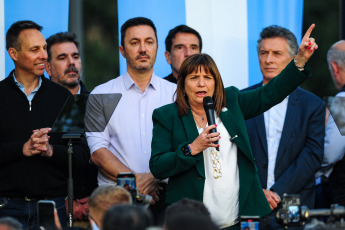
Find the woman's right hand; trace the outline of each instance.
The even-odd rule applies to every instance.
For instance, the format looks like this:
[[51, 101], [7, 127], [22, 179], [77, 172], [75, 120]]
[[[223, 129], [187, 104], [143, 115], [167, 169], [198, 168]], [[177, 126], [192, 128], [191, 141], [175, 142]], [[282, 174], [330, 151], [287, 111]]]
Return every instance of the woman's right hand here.
[[190, 144], [189, 145], [191, 149], [191, 153], [192, 155], [196, 155], [198, 154], [209, 147], [219, 147], [219, 145], [212, 143], [220, 139], [220, 132], [210, 133], [210, 130], [216, 128], [216, 125], [211, 125], [204, 129], [204, 131]]

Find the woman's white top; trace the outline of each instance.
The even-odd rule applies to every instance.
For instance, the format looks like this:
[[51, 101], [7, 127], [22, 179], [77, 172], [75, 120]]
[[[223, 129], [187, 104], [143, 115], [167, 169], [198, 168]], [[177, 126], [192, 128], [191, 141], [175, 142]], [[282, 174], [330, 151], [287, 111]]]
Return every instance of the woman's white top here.
[[[239, 173], [237, 161], [237, 145], [233, 142], [230, 141], [230, 136], [228, 132], [218, 116], [216, 118], [217, 130], [220, 134], [221, 138], [219, 139], [220, 159], [222, 177], [215, 179], [213, 172], [213, 163], [211, 157], [211, 147], [203, 151], [204, 163], [206, 180], [205, 181], [203, 196], [203, 202], [208, 209], [213, 220], [221, 228], [231, 226], [237, 223], [239, 219], [238, 217], [239, 209]], [[199, 134], [203, 132], [203, 128], [198, 128]]]

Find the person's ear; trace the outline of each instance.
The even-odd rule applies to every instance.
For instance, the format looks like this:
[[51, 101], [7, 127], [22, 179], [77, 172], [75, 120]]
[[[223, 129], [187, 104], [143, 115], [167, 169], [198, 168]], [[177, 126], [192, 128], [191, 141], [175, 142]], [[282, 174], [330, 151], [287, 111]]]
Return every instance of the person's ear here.
[[166, 60], [169, 65], [171, 64], [170, 53], [169, 51], [165, 51], [164, 55], [165, 55]]
[[52, 74], [51, 65], [48, 61], [45, 63], [45, 68], [48, 75], [51, 77]]
[[125, 52], [125, 48], [122, 46], [120, 46], [119, 49], [123, 57], [126, 58]]
[[17, 55], [18, 57], [18, 52], [15, 48], [11, 47], [8, 49], [8, 53], [11, 58], [13, 61], [17, 61], [18, 59]]
[[339, 68], [336, 62], [332, 61], [331, 64], [333, 71], [333, 73], [338, 75], [340, 70], [339, 69]]

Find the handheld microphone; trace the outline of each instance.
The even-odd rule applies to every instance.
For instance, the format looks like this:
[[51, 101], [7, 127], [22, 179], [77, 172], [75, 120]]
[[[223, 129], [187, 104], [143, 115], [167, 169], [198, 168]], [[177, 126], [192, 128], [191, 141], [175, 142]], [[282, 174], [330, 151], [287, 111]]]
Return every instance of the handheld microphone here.
[[[203, 106], [206, 113], [208, 124], [209, 125], [214, 125], [215, 123], [214, 108], [214, 104], [212, 98], [209, 96], [203, 98]], [[210, 133], [214, 133], [218, 131], [217, 130], [216, 128], [210, 130]], [[218, 140], [212, 143], [218, 145], [219, 141]], [[219, 151], [219, 147], [216, 147], [216, 150]]]

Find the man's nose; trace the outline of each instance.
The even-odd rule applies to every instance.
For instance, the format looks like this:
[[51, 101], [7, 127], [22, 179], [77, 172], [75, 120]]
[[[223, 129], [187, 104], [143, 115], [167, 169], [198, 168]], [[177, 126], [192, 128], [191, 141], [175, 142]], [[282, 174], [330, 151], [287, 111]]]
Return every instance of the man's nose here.
[[140, 43], [140, 50], [138, 51], [143, 52], [145, 53], [147, 48], [146, 49], [146, 45], [145, 42], [141, 42], [143, 43]]
[[40, 52], [40, 58], [46, 60], [48, 59], [48, 55], [46, 50], [44, 49], [43, 48]]
[[193, 50], [191, 48], [187, 47], [185, 50], [185, 57], [187, 57], [193, 54]]
[[75, 61], [73, 57], [72, 56], [68, 56], [67, 58], [68, 62], [68, 65], [74, 65], [75, 63]]
[[269, 53], [266, 58], [266, 63], [271, 63], [273, 60], [273, 58], [272, 54]]

